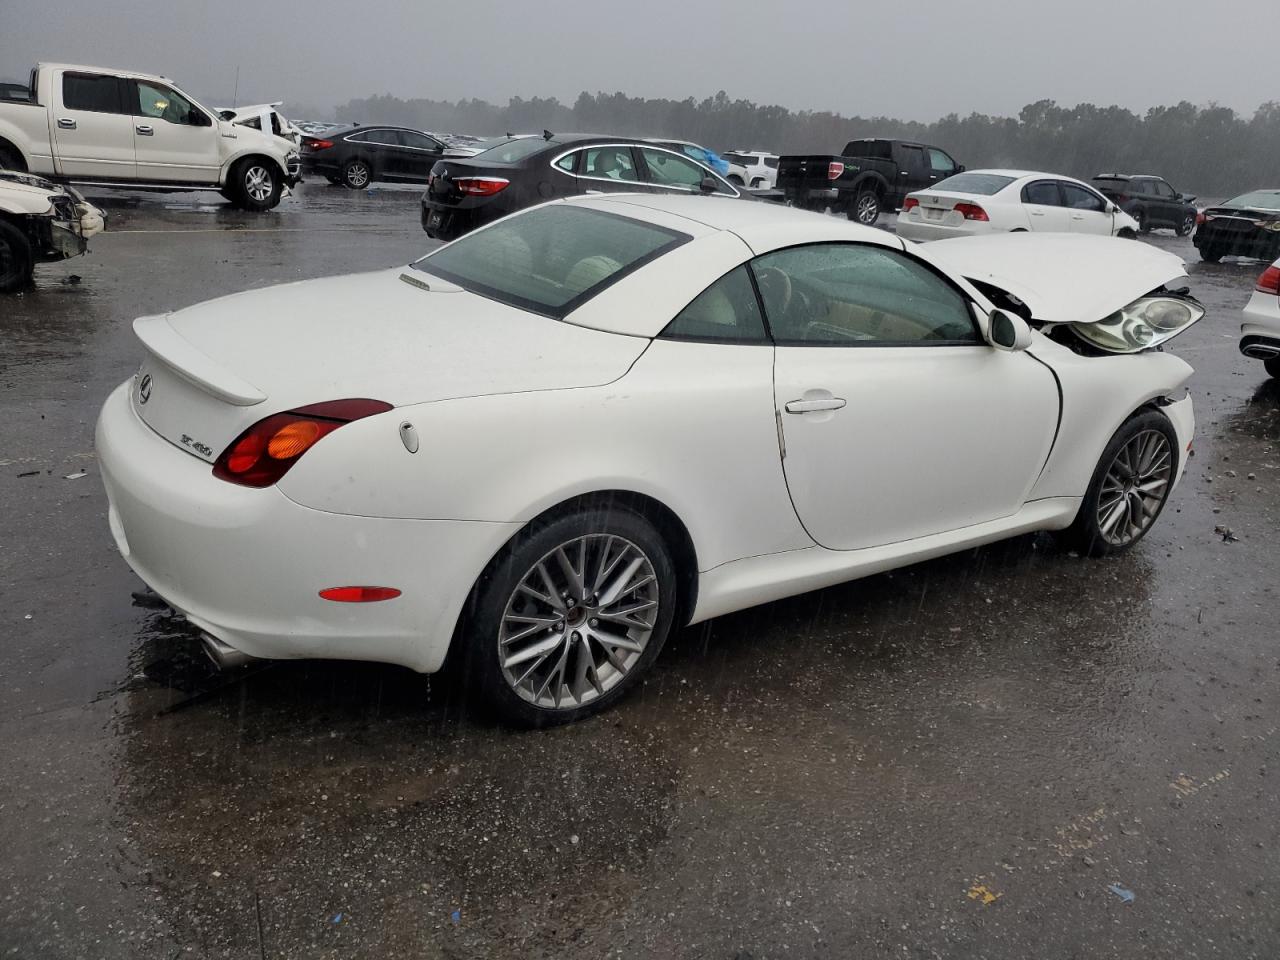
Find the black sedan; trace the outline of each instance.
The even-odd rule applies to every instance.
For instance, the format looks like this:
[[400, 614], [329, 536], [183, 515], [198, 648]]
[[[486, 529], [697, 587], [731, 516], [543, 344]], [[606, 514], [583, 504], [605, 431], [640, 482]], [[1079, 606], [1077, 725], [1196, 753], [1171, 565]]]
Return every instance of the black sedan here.
[[1271, 261], [1280, 256], [1280, 189], [1265, 189], [1252, 191], [1204, 210], [1193, 239], [1202, 260], [1216, 262], [1229, 255], [1243, 256]]
[[1173, 229], [1178, 236], [1185, 236], [1191, 233], [1197, 223], [1197, 210], [1194, 204], [1195, 197], [1178, 192], [1167, 182], [1158, 176], [1148, 175], [1100, 174], [1093, 178], [1092, 185], [1123, 210], [1138, 221], [1140, 231], [1145, 234], [1152, 229], [1164, 227]]
[[421, 131], [396, 126], [358, 125], [326, 131], [322, 135], [305, 137], [300, 149], [303, 172], [325, 177], [331, 184], [341, 184], [353, 189], [363, 189], [374, 181], [427, 182], [433, 165], [440, 159], [447, 147], [440, 140]]
[[744, 195], [717, 174], [682, 153], [662, 146], [631, 138], [546, 133], [542, 135], [505, 139], [473, 157], [459, 159], [445, 158], [435, 164], [422, 200], [422, 226], [430, 237], [449, 240], [517, 210], [551, 199], [593, 192], [707, 193], [737, 198]]

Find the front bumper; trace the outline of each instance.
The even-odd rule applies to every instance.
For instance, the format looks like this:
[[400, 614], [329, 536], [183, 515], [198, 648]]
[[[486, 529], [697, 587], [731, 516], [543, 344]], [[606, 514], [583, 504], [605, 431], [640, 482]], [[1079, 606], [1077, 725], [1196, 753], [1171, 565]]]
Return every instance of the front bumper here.
[[[170, 444], [143, 423], [132, 408], [127, 382], [110, 395], [97, 423], [96, 446], [109, 503], [108, 522], [120, 552], [139, 577], [194, 626], [236, 650], [253, 657], [354, 659], [395, 663], [426, 673], [440, 668], [462, 608], [479, 572], [518, 528], [520, 524], [405, 520], [351, 516], [315, 510], [292, 501], [276, 488], [246, 489], [214, 478], [208, 464]], [[388, 585], [404, 591], [397, 599], [375, 603], [335, 603], [319, 598], [319, 589], [345, 585]]]

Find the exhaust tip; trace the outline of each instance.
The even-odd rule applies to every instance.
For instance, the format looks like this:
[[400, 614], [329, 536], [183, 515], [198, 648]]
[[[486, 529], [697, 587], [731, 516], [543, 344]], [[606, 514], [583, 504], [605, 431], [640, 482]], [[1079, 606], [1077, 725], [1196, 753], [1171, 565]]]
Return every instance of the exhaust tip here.
[[1259, 344], [1254, 344], [1246, 346], [1242, 349], [1242, 353], [1246, 356], [1254, 359], [1269, 360], [1280, 356], [1280, 348], [1273, 347]]
[[228, 670], [245, 665], [259, 659], [234, 648], [208, 633], [201, 633], [202, 649], [219, 671]]

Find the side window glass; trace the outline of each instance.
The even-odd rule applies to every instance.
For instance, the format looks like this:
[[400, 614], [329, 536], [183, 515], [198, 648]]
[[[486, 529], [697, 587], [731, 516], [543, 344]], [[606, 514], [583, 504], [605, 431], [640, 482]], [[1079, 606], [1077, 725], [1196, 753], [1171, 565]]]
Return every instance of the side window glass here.
[[579, 151], [565, 155], [555, 162], [555, 166], [559, 169], [567, 173], [573, 173], [575, 163], [579, 155]]
[[168, 88], [160, 85], [144, 81], [135, 81], [138, 98], [138, 116], [162, 120], [175, 124], [186, 124], [190, 122], [189, 117], [192, 107], [185, 98]]
[[766, 342], [767, 338], [756, 298], [746, 267], [742, 266], [735, 269], [715, 282], [690, 303], [663, 331], [662, 337], [675, 339]]
[[384, 128], [369, 132], [368, 142], [384, 146], [398, 146], [403, 145], [399, 131]]
[[1031, 183], [1025, 186], [1022, 191], [1022, 199], [1024, 203], [1047, 206], [1058, 206], [1062, 205], [1057, 183], [1053, 181], [1042, 180]]
[[1067, 207], [1074, 209], [1098, 212], [1104, 212], [1107, 206], [1100, 196], [1078, 185], [1064, 182], [1061, 185]]
[[933, 172], [941, 176], [950, 176], [955, 170], [955, 165], [953, 160], [941, 150], [931, 147], [928, 151], [930, 165]]
[[399, 138], [402, 145], [416, 149], [425, 150], [433, 150], [439, 148], [439, 144], [435, 141], [425, 135], [410, 131], [403, 130], [399, 132]]
[[638, 182], [639, 178], [636, 171], [630, 147], [625, 145], [590, 148], [584, 152], [584, 164], [581, 173], [585, 176], [632, 182]]
[[[703, 179], [710, 175], [710, 170], [684, 157], [662, 150], [650, 148], [641, 148], [648, 169], [650, 182], [658, 186], [692, 192], [697, 191]], [[729, 192], [717, 182], [717, 193]]]
[[1158, 180], [1153, 182], [1155, 186], [1155, 191], [1157, 195], [1164, 199], [1173, 199], [1176, 193], [1170, 185], [1163, 181]]
[[978, 343], [968, 301], [957, 290], [928, 267], [902, 253], [874, 245], [836, 243], [793, 247], [761, 256], [751, 263], [761, 291], [769, 326], [777, 343], [853, 346], [862, 343], [938, 345], [944, 343]]
[[901, 148], [902, 166], [906, 169], [913, 172], [922, 172], [925, 168], [924, 150], [920, 147], [902, 146]]
[[120, 83], [115, 76], [65, 73], [63, 77], [63, 104], [67, 109], [91, 112], [112, 113], [128, 113], [121, 108]]

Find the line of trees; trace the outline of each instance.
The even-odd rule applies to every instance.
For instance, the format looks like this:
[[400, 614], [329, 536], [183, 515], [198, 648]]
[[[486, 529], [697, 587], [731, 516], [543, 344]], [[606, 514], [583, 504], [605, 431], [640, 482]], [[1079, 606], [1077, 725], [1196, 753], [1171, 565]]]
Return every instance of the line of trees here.
[[570, 106], [552, 98], [511, 98], [505, 107], [474, 99], [455, 102], [378, 96], [352, 100], [336, 109], [335, 117], [342, 121], [394, 123], [440, 132], [497, 135], [505, 132], [580, 131], [690, 139], [716, 149], [769, 149], [781, 153], [837, 152], [847, 140], [868, 135], [916, 139], [943, 147], [967, 167], [996, 166], [1042, 169], [1087, 178], [1104, 171], [1157, 173], [1181, 190], [1219, 197], [1280, 183], [1280, 102], [1266, 102], [1249, 118], [1219, 105], [1198, 106], [1185, 101], [1173, 106], [1153, 107], [1141, 115], [1120, 107], [1083, 104], [1068, 108], [1046, 99], [1025, 106], [1016, 117], [950, 114], [932, 123], [910, 122], [882, 116], [843, 116], [832, 112], [801, 111], [729, 98], [724, 91], [702, 100], [645, 99], [620, 93], [584, 93]]

